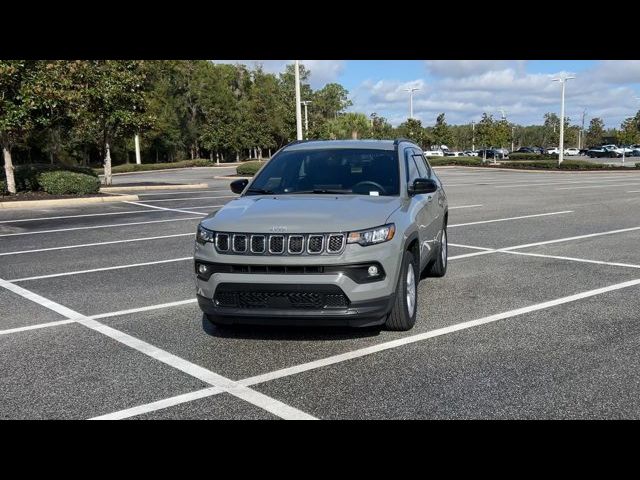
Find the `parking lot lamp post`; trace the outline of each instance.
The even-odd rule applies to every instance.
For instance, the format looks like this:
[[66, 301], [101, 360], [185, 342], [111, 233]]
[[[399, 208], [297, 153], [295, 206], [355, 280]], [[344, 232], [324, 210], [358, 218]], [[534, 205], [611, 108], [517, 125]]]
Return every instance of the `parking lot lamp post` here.
[[297, 59], [295, 62], [295, 86], [296, 108], [296, 120], [297, 140], [303, 140], [302, 128], [301, 109], [301, 104], [300, 81], [299, 66], [299, 62]]
[[564, 109], [565, 87], [566, 81], [575, 78], [574, 76], [564, 76], [557, 78], [551, 80], [560, 82], [561, 86], [561, 105], [560, 126], [559, 155], [558, 166], [563, 162], [564, 152]]
[[313, 102], [310, 101], [303, 101], [301, 102], [304, 106], [305, 128], [305, 135], [308, 140], [308, 111], [307, 106]]
[[404, 90], [410, 93], [410, 114], [409, 118], [412, 119], [413, 117], [413, 92], [416, 91], [420, 90], [420, 88], [419, 88], [413, 87], [415, 88], [409, 88]]
[[514, 144], [515, 130], [515, 126], [513, 126], [512, 129], [512, 147], [511, 152], [515, 151], [514, 150]]
[[134, 140], [135, 146], [136, 164], [141, 164], [140, 144], [139, 141], [139, 134], [135, 134]]
[[475, 121], [473, 121], [471, 122], [472, 126], [472, 151], [475, 151]]

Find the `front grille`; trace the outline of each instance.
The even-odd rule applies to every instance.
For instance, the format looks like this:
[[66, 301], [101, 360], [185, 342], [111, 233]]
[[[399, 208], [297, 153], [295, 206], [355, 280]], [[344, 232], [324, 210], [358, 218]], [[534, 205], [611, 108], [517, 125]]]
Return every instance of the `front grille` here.
[[304, 237], [301, 235], [290, 235], [288, 242], [288, 250], [290, 254], [299, 254], [303, 252], [304, 246]]
[[264, 253], [265, 251], [265, 236], [261, 235], [252, 235], [251, 240], [251, 252], [254, 253]]
[[327, 250], [328, 253], [337, 253], [341, 251], [343, 247], [345, 238], [344, 234], [332, 234], [334, 235], [329, 235], [328, 239]]
[[322, 234], [318, 233], [304, 234], [263, 234], [218, 232], [215, 237], [215, 247], [218, 253], [228, 254], [249, 255], [338, 255], [344, 251], [346, 244], [346, 233], [334, 233]]
[[269, 252], [273, 254], [280, 254], [284, 252], [284, 236], [280, 235], [272, 235], [269, 239]]
[[350, 305], [347, 297], [342, 293], [329, 293], [309, 291], [290, 291], [286, 290], [270, 291], [241, 291], [233, 290], [231, 291], [224, 291], [216, 293], [214, 300], [216, 306], [221, 307], [247, 309], [274, 309], [285, 310], [290, 309], [299, 310], [303, 309], [314, 310], [318, 310], [336, 308], [346, 308]]
[[229, 235], [225, 233], [220, 233], [216, 234], [216, 247], [218, 251], [225, 252], [229, 250]]
[[236, 234], [233, 237], [233, 248], [234, 252], [239, 253], [245, 252], [247, 249], [247, 240], [246, 235]]
[[320, 235], [310, 235], [308, 241], [308, 248], [307, 246], [308, 253], [321, 253], [323, 248], [324, 242], [324, 236]]

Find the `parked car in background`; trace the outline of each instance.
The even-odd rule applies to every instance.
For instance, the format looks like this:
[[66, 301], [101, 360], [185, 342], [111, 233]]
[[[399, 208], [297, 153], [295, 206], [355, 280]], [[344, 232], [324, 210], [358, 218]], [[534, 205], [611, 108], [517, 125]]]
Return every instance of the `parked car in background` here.
[[579, 155], [584, 156], [586, 156], [589, 149], [588, 148], [584, 148], [579, 150]]
[[450, 157], [460, 157], [465, 156], [464, 153], [465, 152], [455, 151], [446, 151], [445, 154], [445, 156]]
[[513, 153], [523, 153], [534, 154], [538, 154], [539, 152], [534, 149], [530, 147], [520, 147], [520, 148], [514, 151]]
[[424, 152], [427, 157], [443, 157], [445, 156], [444, 151], [440, 150], [429, 150]]
[[621, 157], [623, 154], [619, 153], [612, 149], [603, 147], [596, 147], [588, 150], [586, 155], [592, 158], [604, 158]]
[[559, 147], [554, 147], [552, 148], [548, 148], [546, 151], [547, 154], [559, 154], [560, 152]]
[[542, 154], [546, 153], [546, 150], [544, 148], [537, 146], [533, 146], [535, 147], [531, 147], [534, 151], [540, 154]]
[[478, 152], [474, 150], [465, 150], [464, 153], [467, 156], [473, 157], [477, 157], [478, 156]]
[[491, 159], [500, 159], [504, 158], [504, 155], [500, 152], [494, 149], [480, 149], [482, 150], [478, 150], [478, 157], [486, 158]]
[[577, 148], [568, 148], [564, 150], [564, 155], [571, 156], [577, 156], [580, 154], [580, 150]]

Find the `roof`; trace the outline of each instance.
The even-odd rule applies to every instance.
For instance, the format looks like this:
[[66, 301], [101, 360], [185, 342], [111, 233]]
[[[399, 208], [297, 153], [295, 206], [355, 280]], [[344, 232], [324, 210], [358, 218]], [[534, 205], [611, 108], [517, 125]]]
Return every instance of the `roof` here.
[[287, 151], [300, 150], [323, 149], [343, 148], [366, 149], [395, 150], [394, 140], [377, 140], [368, 139], [364, 140], [320, 140], [302, 141], [296, 142], [285, 147]]

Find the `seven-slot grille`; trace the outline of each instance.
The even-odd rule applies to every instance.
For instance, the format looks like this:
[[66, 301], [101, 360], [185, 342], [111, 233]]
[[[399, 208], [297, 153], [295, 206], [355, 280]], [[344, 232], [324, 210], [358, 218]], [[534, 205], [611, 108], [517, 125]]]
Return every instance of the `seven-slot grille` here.
[[319, 234], [274, 234], [270, 235], [245, 233], [228, 233], [223, 232], [215, 234], [215, 248], [219, 253], [230, 254], [261, 255], [308, 255], [329, 254], [334, 255], [339, 254], [344, 250], [346, 243], [346, 234], [341, 233]]

